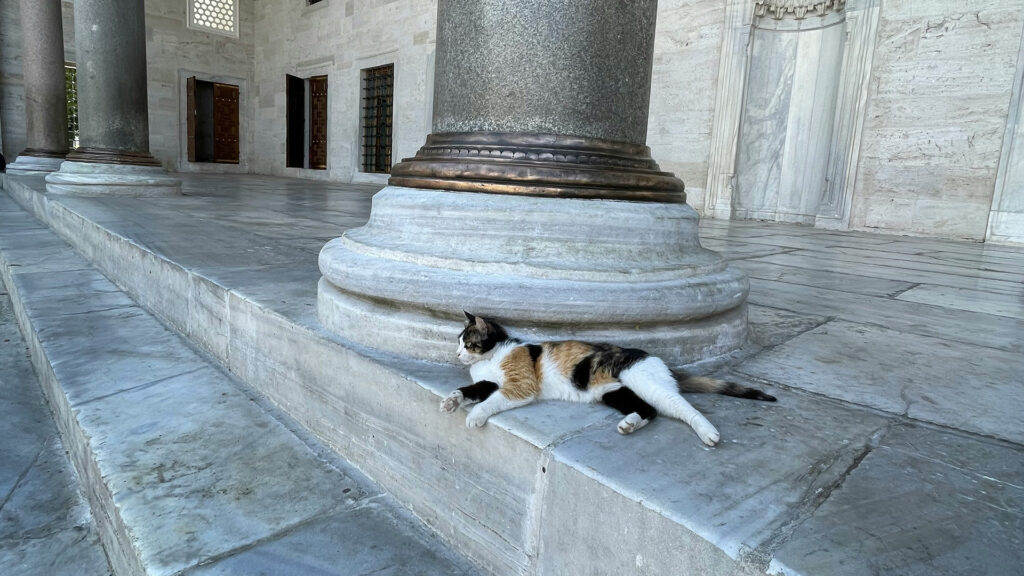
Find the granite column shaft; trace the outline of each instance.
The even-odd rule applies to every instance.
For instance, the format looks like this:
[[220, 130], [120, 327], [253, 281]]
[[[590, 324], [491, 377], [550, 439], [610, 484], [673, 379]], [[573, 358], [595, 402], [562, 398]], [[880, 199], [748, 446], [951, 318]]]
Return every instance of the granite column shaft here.
[[145, 13], [143, 0], [77, 0], [75, 6], [75, 34], [78, 63], [78, 97], [80, 138], [81, 146], [69, 156], [69, 161], [135, 164], [157, 164], [149, 153]]
[[117, 195], [134, 196], [156, 196], [180, 194], [181, 182], [167, 174], [149, 151], [145, 7], [144, 0], [76, 0], [75, 11], [80, 147], [69, 153], [60, 170], [47, 176], [47, 189], [50, 193], [95, 196]]
[[25, 96], [26, 130], [26, 148], [10, 167], [12, 173], [56, 170], [67, 153], [66, 122], [66, 105], [63, 32], [60, 0], [20, 0], [20, 7], [22, 30], [22, 60]]

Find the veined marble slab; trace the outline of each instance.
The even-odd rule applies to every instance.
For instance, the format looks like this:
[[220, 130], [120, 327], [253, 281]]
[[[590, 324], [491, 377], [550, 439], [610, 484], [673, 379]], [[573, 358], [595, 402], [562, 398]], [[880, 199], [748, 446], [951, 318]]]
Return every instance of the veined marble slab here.
[[937, 271], [904, 268], [887, 261], [880, 257], [874, 260], [845, 256], [830, 258], [827, 254], [805, 251], [771, 255], [750, 260], [813, 270], [824, 270], [916, 283], [924, 283], [979, 290], [1014, 295], [1024, 294], [1024, 284], [1005, 280], [997, 280]]
[[896, 298], [903, 300], [984, 313], [1015, 318], [1024, 319], [1024, 296], [1003, 294], [960, 288], [955, 288], [944, 286], [920, 285], [901, 294]]
[[[837, 320], [805, 333], [740, 365], [739, 372], [862, 405], [942, 425], [1005, 439], [1018, 443], [1024, 442], [1024, 421], [1020, 417], [1020, 404], [1009, 400], [1024, 395], [1024, 354], [889, 329], [879, 326]], [[964, 388], [969, 381], [969, 392]]]
[[919, 576], [999, 576], [1019, 573], [1024, 559], [1024, 488], [1019, 481], [1024, 475], [1024, 455], [1019, 446], [920, 426], [899, 426], [882, 436], [845, 481], [811, 517], [796, 529], [777, 554], [771, 568], [787, 575], [808, 574], [827, 574], [831, 576], [865, 576], [879, 574], [895, 574]]
[[1024, 352], [1024, 322], [1018, 319], [891, 299], [752, 278], [749, 302], [807, 314], [838, 317], [847, 321], [883, 326], [903, 332], [947, 340], [951, 343], [965, 343], [1015, 353]]
[[814, 270], [805, 268], [784, 266], [755, 260], [737, 260], [732, 264], [752, 277], [820, 288], [884, 297], [905, 291], [915, 286], [913, 283], [883, 279], [830, 270]]
[[701, 237], [700, 242], [703, 247], [718, 252], [727, 260], [731, 260], [761, 256], [786, 252], [792, 250], [790, 248], [760, 244], [756, 244], [726, 239], [710, 237]]
[[[944, 266], [940, 270], [948, 270], [952, 273], [970, 274], [974, 271], [1004, 273], [1009, 276], [998, 279], [1024, 282], [1024, 257], [1016, 259], [1009, 256], [1001, 258], [999, 262], [986, 262], [979, 254], [973, 261], [964, 259], [970, 257], [962, 254], [957, 258], [946, 258], [939, 256], [933, 251], [922, 251], [917, 253], [895, 252], [888, 252], [884, 254], [885, 259], [892, 261], [893, 265], [904, 266], [913, 269], [929, 269], [930, 265]], [[878, 252], [885, 250], [850, 247], [829, 247], [827, 251], [852, 256], [868, 258], [877, 258]]]

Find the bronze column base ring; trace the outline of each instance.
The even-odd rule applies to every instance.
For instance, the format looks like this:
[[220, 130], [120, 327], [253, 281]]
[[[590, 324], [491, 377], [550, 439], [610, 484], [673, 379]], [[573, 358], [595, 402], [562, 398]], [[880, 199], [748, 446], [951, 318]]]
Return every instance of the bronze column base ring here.
[[480, 132], [461, 133], [435, 133], [428, 136], [426, 143], [413, 158], [407, 158], [392, 168], [389, 184], [404, 187], [548, 197], [621, 200], [672, 203], [686, 203], [684, 183], [670, 173], [661, 171], [647, 146], [593, 138], [556, 135]]

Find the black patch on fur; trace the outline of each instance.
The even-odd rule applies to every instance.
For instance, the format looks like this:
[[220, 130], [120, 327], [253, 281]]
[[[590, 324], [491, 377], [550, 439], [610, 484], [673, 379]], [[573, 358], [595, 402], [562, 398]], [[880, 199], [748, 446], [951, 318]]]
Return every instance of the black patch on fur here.
[[778, 399], [757, 389], [743, 386], [732, 382], [727, 382], [720, 394], [736, 397], [763, 401], [774, 402]]
[[644, 350], [629, 348], [621, 348], [617, 346], [606, 344], [595, 344], [593, 356], [593, 370], [605, 370], [614, 378], [618, 378], [621, 372], [649, 356]]
[[636, 412], [642, 419], [651, 420], [657, 415], [655, 408], [639, 397], [630, 388], [624, 387], [619, 389], [605, 394], [602, 398], [602, 402], [611, 407], [626, 415]]
[[588, 389], [594, 356], [593, 354], [585, 357], [574, 367], [572, 375], [572, 381], [575, 387], [581, 390], [584, 390]]
[[542, 353], [543, 349], [542, 346], [535, 344], [528, 344], [527, 347], [532, 360], [533, 360], [535, 363]]
[[471, 401], [480, 402], [485, 400], [499, 388], [496, 383], [489, 381], [480, 381], [473, 384], [459, 388], [463, 395], [464, 399]]
[[[494, 322], [485, 318], [474, 316], [469, 325], [464, 329], [460, 335], [467, 349], [472, 352], [479, 354], [483, 354], [490, 351], [499, 344], [508, 340], [509, 338], [506, 331], [501, 326]], [[484, 322], [484, 328], [478, 327], [475, 321], [478, 318]], [[468, 319], [471, 315], [466, 313]]]

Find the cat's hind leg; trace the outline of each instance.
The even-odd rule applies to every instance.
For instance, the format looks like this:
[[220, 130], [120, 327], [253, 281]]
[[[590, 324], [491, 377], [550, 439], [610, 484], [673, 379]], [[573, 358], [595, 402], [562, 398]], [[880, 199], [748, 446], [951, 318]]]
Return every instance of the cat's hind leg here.
[[668, 368], [661, 359], [651, 356], [622, 371], [619, 376], [621, 382], [635, 391], [642, 399], [656, 407], [661, 414], [679, 419], [688, 424], [707, 446], [714, 446], [720, 441], [720, 435], [717, 429], [678, 392], [676, 380]]
[[494, 382], [483, 380], [467, 386], [461, 387], [455, 390], [442, 400], [440, 407], [441, 412], [448, 414], [454, 413], [463, 402], [480, 402], [485, 400], [498, 390], [498, 385]]
[[626, 415], [618, 424], [617, 429], [620, 434], [630, 434], [642, 428], [657, 416], [655, 408], [636, 395], [632, 390], [626, 387], [606, 393], [602, 398], [602, 402]]

